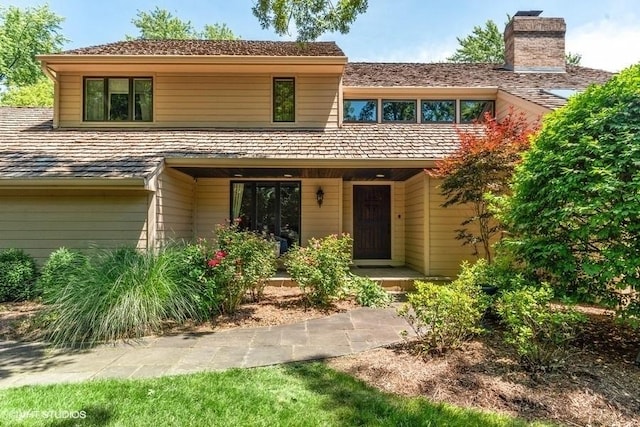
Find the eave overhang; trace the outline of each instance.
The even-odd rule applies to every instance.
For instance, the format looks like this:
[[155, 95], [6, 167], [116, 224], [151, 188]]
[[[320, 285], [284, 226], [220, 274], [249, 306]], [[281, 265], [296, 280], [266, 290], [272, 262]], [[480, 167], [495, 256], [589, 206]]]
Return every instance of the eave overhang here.
[[319, 73], [342, 74], [348, 58], [344, 56], [292, 56], [288, 57], [276, 56], [199, 55], [58, 55], [40, 55], [36, 57], [46, 67], [55, 72], [117, 72], [121, 73], [140, 72], [270, 72]]
[[0, 178], [0, 189], [97, 189], [124, 190], [148, 190], [148, 181], [143, 178], [90, 178], [68, 177], [35, 177], [31, 178]]
[[343, 96], [374, 95], [383, 96], [387, 94], [414, 96], [448, 96], [453, 97], [458, 95], [463, 96], [478, 96], [495, 97], [499, 89], [497, 86], [483, 87], [456, 87], [396, 86], [343, 86]]

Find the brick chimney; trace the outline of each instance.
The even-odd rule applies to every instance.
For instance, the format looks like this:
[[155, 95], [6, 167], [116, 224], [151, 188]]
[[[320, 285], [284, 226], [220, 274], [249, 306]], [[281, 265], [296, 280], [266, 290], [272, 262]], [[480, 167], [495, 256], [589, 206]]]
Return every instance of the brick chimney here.
[[505, 68], [518, 72], [539, 72], [562, 73], [566, 72], [565, 43], [566, 24], [563, 18], [548, 18], [539, 16], [542, 11], [518, 11], [506, 26], [504, 34], [505, 48]]

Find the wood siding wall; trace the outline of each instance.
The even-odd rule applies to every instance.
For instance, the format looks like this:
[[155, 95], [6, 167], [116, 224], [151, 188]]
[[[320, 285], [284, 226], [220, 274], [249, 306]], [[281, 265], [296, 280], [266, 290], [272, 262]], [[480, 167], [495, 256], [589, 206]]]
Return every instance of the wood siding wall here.
[[126, 245], [134, 245], [142, 249], [147, 248], [147, 215], [149, 196], [148, 192], [67, 191], [0, 190], [0, 249], [11, 248], [21, 248], [36, 258], [38, 262], [43, 263], [51, 252], [62, 246], [73, 249], [86, 249], [92, 246], [104, 248]]
[[[312, 237], [320, 238], [332, 234], [339, 234], [343, 231], [342, 224], [342, 178], [332, 178], [330, 179], [303, 179], [301, 191], [302, 201], [302, 207], [301, 214], [302, 218], [301, 231], [301, 239], [302, 245], [306, 245], [309, 239]], [[319, 187], [322, 187], [324, 194], [324, 202], [320, 208], [317, 203], [316, 194]]]
[[338, 127], [338, 94], [341, 76], [300, 75], [296, 76], [296, 123], [272, 123], [272, 75], [214, 75], [192, 74], [158, 74], [154, 76], [154, 122], [136, 123], [83, 123], [83, 93], [83, 76], [79, 74], [60, 74], [60, 127], [132, 126], [145, 127], [237, 127], [241, 128], [270, 127], [333, 128]]
[[213, 237], [215, 226], [219, 224], [225, 224], [230, 218], [230, 179], [206, 178], [198, 178], [196, 182], [195, 215], [194, 223], [195, 227], [195, 237], [209, 238]]
[[194, 238], [194, 228], [195, 180], [190, 176], [167, 167], [159, 177], [156, 198], [157, 207], [156, 211], [157, 219], [156, 225], [157, 243], [161, 245], [174, 240], [190, 240]]
[[[367, 261], [366, 265], [379, 264], [402, 266], [405, 262], [405, 186], [404, 182], [386, 182], [378, 185], [391, 185], [391, 231], [392, 235], [391, 248], [391, 262], [385, 260], [374, 262]], [[368, 181], [360, 182], [352, 182], [348, 181], [343, 183], [343, 201], [342, 205], [343, 219], [343, 231], [353, 236], [353, 215], [354, 211], [353, 200], [353, 185], [368, 185], [379, 184]]]
[[463, 260], [474, 261], [473, 248], [467, 245], [462, 246], [462, 241], [456, 239], [457, 234], [455, 230], [461, 228], [462, 221], [470, 216], [472, 212], [470, 207], [457, 205], [444, 208], [442, 204], [445, 199], [441, 194], [439, 186], [440, 180], [427, 177], [429, 200], [428, 204], [429, 252], [430, 275], [439, 276], [457, 276], [460, 270], [460, 265]]
[[510, 108], [513, 108], [516, 113], [523, 112], [531, 123], [541, 119], [546, 114], [550, 112], [550, 110], [546, 108], [522, 99], [503, 91], [499, 91], [496, 102], [496, 116], [499, 121], [503, 119], [509, 112]]
[[427, 231], [428, 233], [428, 211], [426, 208], [428, 195], [426, 194], [428, 177], [423, 173], [419, 173], [405, 182], [405, 261], [406, 265], [428, 275], [429, 268], [426, 253], [428, 249]]

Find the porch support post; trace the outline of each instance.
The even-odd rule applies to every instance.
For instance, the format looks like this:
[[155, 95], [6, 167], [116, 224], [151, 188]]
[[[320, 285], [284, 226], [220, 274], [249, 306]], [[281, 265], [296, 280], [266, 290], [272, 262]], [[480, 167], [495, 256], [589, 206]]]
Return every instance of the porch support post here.
[[424, 251], [423, 255], [424, 259], [424, 275], [431, 275], [430, 256], [430, 213], [431, 200], [430, 196], [431, 182], [431, 178], [425, 173], [423, 173], [423, 179], [424, 193], [423, 204], [424, 220], [423, 233]]

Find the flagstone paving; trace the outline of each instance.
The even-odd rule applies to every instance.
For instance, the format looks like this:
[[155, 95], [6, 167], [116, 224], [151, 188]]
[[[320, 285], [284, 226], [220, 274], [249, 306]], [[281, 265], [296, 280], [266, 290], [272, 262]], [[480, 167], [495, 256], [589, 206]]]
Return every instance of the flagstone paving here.
[[396, 315], [396, 309], [392, 307], [384, 309], [360, 308], [322, 318], [286, 325], [252, 328], [236, 328], [212, 333], [172, 335], [99, 346], [86, 350], [67, 350], [51, 349], [44, 343], [0, 341], [0, 389], [25, 385], [71, 382], [107, 378], [143, 378], [233, 368], [245, 368], [341, 356], [395, 343], [401, 341], [401, 332], [410, 328], [406, 321]]

